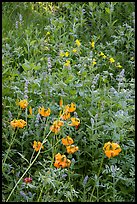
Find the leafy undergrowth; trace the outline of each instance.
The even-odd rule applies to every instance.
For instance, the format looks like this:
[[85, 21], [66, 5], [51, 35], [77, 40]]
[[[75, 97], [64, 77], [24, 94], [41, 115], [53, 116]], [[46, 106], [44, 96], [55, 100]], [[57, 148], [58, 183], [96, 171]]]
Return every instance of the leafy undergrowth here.
[[[38, 2], [35, 6], [40, 5], [37, 9], [33, 8], [33, 2], [24, 2], [16, 4], [12, 2], [10, 8], [14, 17], [15, 24], [10, 27], [7, 34], [6, 25], [9, 10], [3, 14], [3, 24], [2, 61], [3, 68], [2, 83], [2, 108], [3, 112], [2, 119], [2, 193], [3, 201], [40, 202], [120, 202], [128, 201], [132, 203], [135, 199], [135, 160], [134, 95], [134, 28], [132, 23], [125, 21], [116, 25], [112, 24], [112, 17], [118, 21], [117, 5], [121, 6], [121, 2], [118, 2], [105, 4], [105, 2], [100, 5], [96, 2], [90, 3], [88, 8], [87, 3], [78, 4], [66, 2], [55, 4]], [[94, 16], [97, 20], [96, 12], [104, 8], [106, 12], [105, 17], [109, 19], [108, 23], [114, 31], [110, 38], [104, 40], [100, 34], [92, 30], [92, 35], [87, 25], [84, 9], [90, 9], [91, 6]], [[7, 3], [3, 3], [3, 11], [8, 5]], [[28, 20], [26, 18], [26, 12], [30, 13]], [[66, 13], [63, 8], [67, 8]], [[71, 15], [71, 21], [68, 20]], [[125, 12], [125, 20], [127, 16]]]

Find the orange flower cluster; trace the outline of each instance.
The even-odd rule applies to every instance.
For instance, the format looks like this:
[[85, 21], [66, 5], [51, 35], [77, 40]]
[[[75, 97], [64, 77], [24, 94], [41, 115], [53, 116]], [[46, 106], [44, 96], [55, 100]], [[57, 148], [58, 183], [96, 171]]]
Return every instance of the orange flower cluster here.
[[[62, 111], [60, 111], [60, 118], [64, 120], [66, 120], [70, 118], [71, 117], [70, 113], [75, 111], [76, 109], [76, 105], [73, 103], [66, 105]], [[63, 105], [63, 100], [62, 103]]]
[[23, 127], [27, 125], [27, 122], [21, 119], [18, 120], [14, 119], [14, 120], [10, 122], [10, 124], [13, 128], [17, 128], [17, 127], [21, 128], [25, 128]]
[[24, 109], [28, 106], [28, 102], [25, 98], [24, 100], [22, 100], [17, 104], [23, 109]]
[[45, 117], [49, 116], [51, 112], [50, 108], [49, 107], [46, 111], [44, 107], [38, 109], [39, 114]]
[[70, 145], [74, 143], [73, 139], [69, 136], [65, 137], [67, 138], [62, 138], [62, 144], [66, 146], [66, 149], [68, 154], [72, 154], [76, 152], [76, 150], [77, 152], [79, 148], [77, 147], [79, 146], [72, 145]]
[[64, 122], [59, 120], [55, 121], [54, 120], [52, 127], [51, 125], [50, 130], [56, 134], [60, 131], [60, 127], [63, 126]]
[[62, 155], [59, 153], [55, 155], [55, 161], [54, 166], [57, 168], [63, 167], [61, 168], [69, 167], [71, 163], [72, 162], [68, 159], [67, 159], [65, 155]]
[[120, 147], [117, 143], [112, 143], [114, 142], [110, 143], [112, 142], [107, 142], [106, 144], [105, 142], [103, 149], [107, 157], [110, 158], [116, 156], [122, 151]]
[[[39, 151], [40, 148], [44, 149], [44, 147], [41, 142], [39, 140], [38, 142], [34, 141], [33, 145], [33, 149], [34, 148], [36, 152]], [[42, 147], [40, 146], [42, 145]]]
[[[62, 155], [59, 153], [55, 155], [55, 160], [54, 165], [56, 168], [63, 167], [61, 168], [69, 167], [71, 163], [72, 162], [68, 159], [66, 157], [64, 154]], [[66, 146], [66, 149], [68, 154], [72, 154], [76, 152], [77, 150], [78, 152], [78, 147], [77, 147], [71, 144], [75, 143], [74, 142], [73, 139], [69, 136], [65, 137], [67, 138], [62, 138], [62, 144]]]

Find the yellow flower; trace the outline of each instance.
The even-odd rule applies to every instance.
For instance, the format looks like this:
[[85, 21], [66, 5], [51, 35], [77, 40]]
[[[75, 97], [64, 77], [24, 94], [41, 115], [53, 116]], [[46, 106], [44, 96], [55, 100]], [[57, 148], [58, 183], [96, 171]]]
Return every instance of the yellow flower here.
[[116, 61], [112, 58], [109, 59], [110, 63], [114, 63]]
[[45, 33], [48, 35], [50, 35], [50, 32]]
[[75, 49], [71, 50], [75, 53], [78, 51]]
[[102, 51], [99, 55], [103, 57], [105, 60], [106, 56]]
[[117, 63], [116, 67], [121, 68], [123, 67], [119, 64], [121, 63]]
[[68, 125], [73, 126], [78, 126], [80, 123], [80, 119], [73, 117], [71, 119], [72, 123]]
[[31, 116], [32, 114], [32, 107], [30, 105], [29, 112]]
[[28, 103], [26, 99], [22, 100], [17, 104], [23, 109], [25, 109], [28, 105]]
[[67, 59], [64, 65], [64, 66], [69, 67], [70, 65], [70, 61], [68, 60]]
[[95, 65], [97, 64], [95, 59], [94, 58], [92, 64]]
[[91, 47], [94, 48], [95, 46], [95, 42], [93, 40], [91, 43]]
[[113, 143], [112, 141], [112, 143], [108, 142], [106, 144], [105, 142], [103, 149], [107, 157], [110, 158], [116, 156], [122, 151], [120, 147], [117, 143]]
[[35, 141], [34, 140], [33, 147], [37, 153], [37, 150], [38, 152], [40, 148], [44, 149], [44, 147], [40, 141], [37, 142]]
[[69, 52], [65, 52], [65, 56], [68, 57], [69, 56]]
[[62, 144], [66, 146], [69, 145], [73, 144], [74, 143], [73, 139], [69, 136], [65, 137], [67, 138], [62, 138]]
[[18, 120], [14, 119], [14, 120], [10, 122], [10, 125], [14, 128], [18, 127], [21, 128], [22, 128], [27, 125], [27, 122], [21, 119]]
[[44, 107], [38, 109], [39, 114], [45, 117], [49, 116], [51, 112], [50, 108], [49, 107], [46, 111]]
[[79, 146], [69, 145], [71, 146], [66, 146], [66, 149], [68, 154], [72, 154], [76, 152], [76, 150], [77, 152], [79, 148], [77, 147]]
[[64, 57], [64, 54], [61, 50], [60, 55], [60, 57]]
[[78, 47], [81, 45], [80, 41], [77, 39], [75, 42]]

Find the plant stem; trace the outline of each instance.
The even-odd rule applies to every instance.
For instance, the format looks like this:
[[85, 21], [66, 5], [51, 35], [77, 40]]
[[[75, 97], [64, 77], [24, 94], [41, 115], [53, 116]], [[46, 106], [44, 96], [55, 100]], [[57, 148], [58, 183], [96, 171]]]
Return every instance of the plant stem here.
[[[98, 177], [99, 177], [102, 166], [104, 158], [104, 154], [102, 158], [102, 159], [99, 170], [97, 176]], [[90, 198], [90, 202], [93, 196], [94, 191], [96, 186], [96, 182], [95, 184], [92, 191]]]
[[[12, 135], [11, 142], [7, 151], [7, 153], [3, 162], [3, 166], [4, 166], [10, 151], [12, 145], [16, 137], [17, 131], [17, 129], [15, 133], [14, 131], [15, 135], [14, 134]], [[14, 136], [14, 137], [13, 138], [13, 136]]]
[[[26, 170], [17, 182], [16, 184], [12, 190], [6, 201], [7, 202], [9, 200], [15, 189], [19, 183], [28, 171], [32, 165], [33, 165], [40, 153], [40, 151], [42, 147], [42, 144], [41, 146], [36, 156], [32, 162], [30, 164]], [[51, 132], [50, 130], [46, 137], [43, 141], [42, 143], [43, 145], [44, 144], [47, 138]], [[44, 133], [45, 133], [45, 132], [44, 131]]]

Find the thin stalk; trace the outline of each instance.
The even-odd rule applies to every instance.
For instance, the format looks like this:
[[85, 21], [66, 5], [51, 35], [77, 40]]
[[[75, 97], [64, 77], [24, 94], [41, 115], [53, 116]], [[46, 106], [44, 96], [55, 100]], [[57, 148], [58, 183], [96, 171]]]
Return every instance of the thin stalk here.
[[[8, 201], [16, 188], [19, 183], [28, 171], [30, 168], [34, 163], [38, 157], [40, 153], [40, 151], [42, 147], [42, 144], [41, 146], [36, 156], [32, 162], [31, 162], [26, 170], [17, 182], [11, 192], [6, 201], [7, 203]], [[46, 137], [43, 141], [42, 143], [43, 145], [45, 143], [47, 138], [51, 132], [50, 130]]]
[[[98, 173], [97, 177], [99, 177], [102, 166], [104, 158], [104, 154], [102, 158], [102, 159]], [[90, 202], [93, 196], [94, 191], [96, 186], [96, 182], [95, 184], [92, 191], [90, 198]]]
[[40, 202], [40, 200], [43, 190], [44, 186], [43, 186], [40, 192], [40, 194], [38, 198], [37, 202]]
[[[4, 166], [10, 151], [12, 145], [16, 137], [17, 131], [16, 129], [16, 132], [14, 132], [12, 136], [11, 141], [9, 147], [7, 151], [7, 153], [3, 162], [3, 166]], [[14, 134], [15, 133], [15, 136]], [[14, 136], [14, 137], [13, 138], [13, 136]]]

